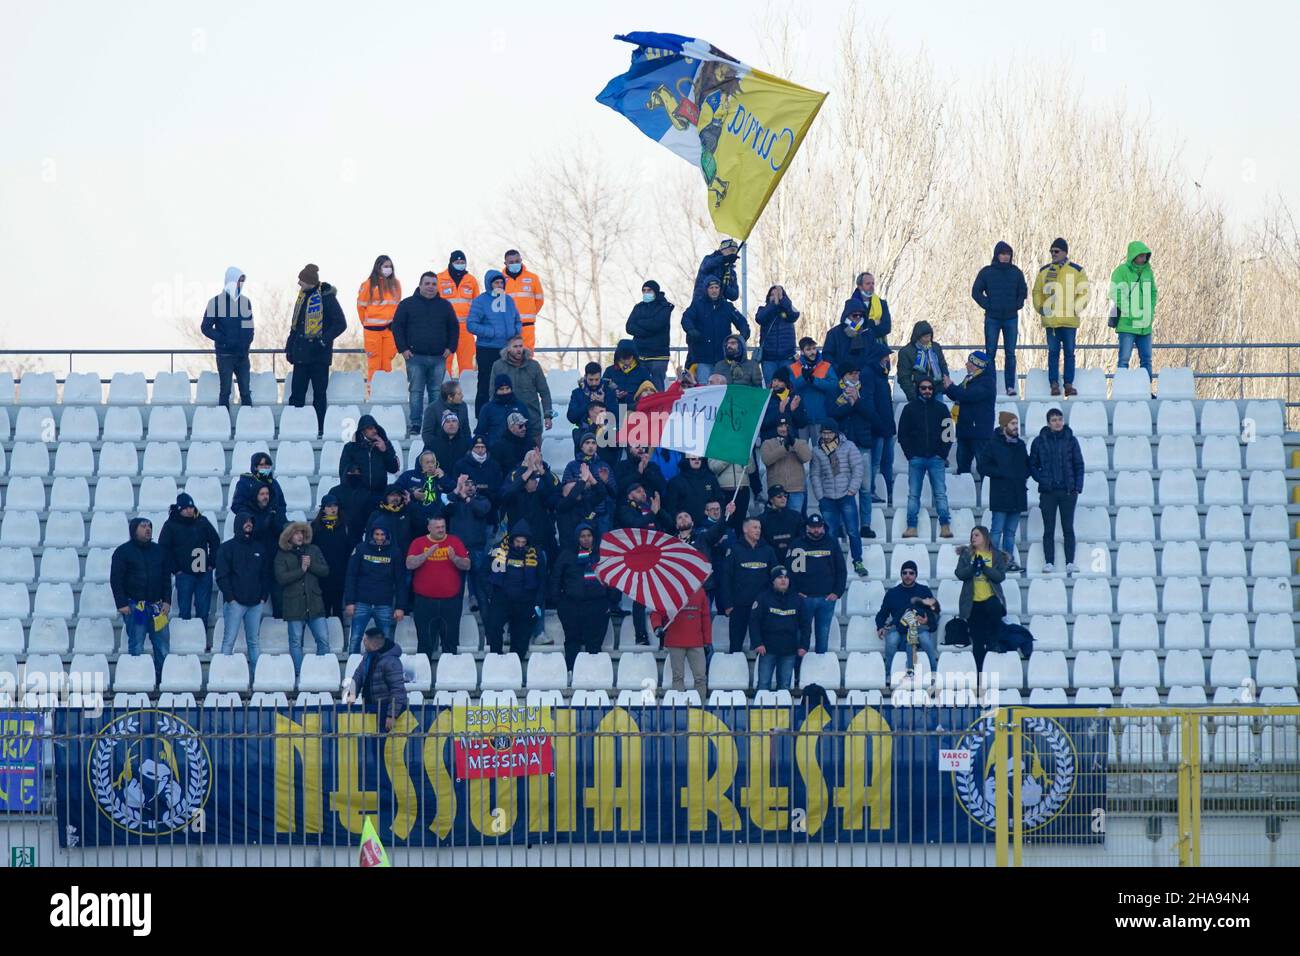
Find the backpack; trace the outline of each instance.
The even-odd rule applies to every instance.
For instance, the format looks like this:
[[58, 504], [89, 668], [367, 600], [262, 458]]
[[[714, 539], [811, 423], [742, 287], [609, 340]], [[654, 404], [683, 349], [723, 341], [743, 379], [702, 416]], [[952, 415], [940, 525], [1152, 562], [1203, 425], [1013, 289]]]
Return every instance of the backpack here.
[[969, 646], [971, 642], [969, 635], [969, 628], [967, 622], [958, 618], [954, 618], [947, 623], [944, 631], [942, 643], [946, 645], [957, 646]]
[[1024, 626], [1018, 624], [1003, 622], [998, 637], [1002, 651], [1018, 651], [1024, 658], [1028, 658], [1032, 655], [1033, 639], [1032, 633]]

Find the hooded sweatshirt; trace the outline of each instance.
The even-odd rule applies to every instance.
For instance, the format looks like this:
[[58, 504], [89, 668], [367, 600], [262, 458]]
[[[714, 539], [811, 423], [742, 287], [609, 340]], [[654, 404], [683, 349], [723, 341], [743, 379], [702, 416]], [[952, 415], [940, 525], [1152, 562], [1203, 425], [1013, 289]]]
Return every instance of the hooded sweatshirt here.
[[[980, 270], [973, 284], [971, 293], [974, 300], [984, 311], [986, 319], [1007, 320], [1016, 318], [1028, 295], [1028, 289], [1023, 272], [1014, 263], [1012, 246], [1000, 240], [996, 245], [991, 263]], [[1011, 260], [1004, 264], [998, 261], [998, 255], [1003, 253], [1012, 254]]]
[[795, 361], [797, 349], [796, 324], [801, 314], [793, 307], [788, 296], [783, 293], [778, 303], [767, 302], [756, 311], [755, 321], [760, 331], [761, 353], [761, 360], [765, 362], [778, 362], [789, 363]]
[[750, 618], [750, 642], [752, 647], [763, 647], [766, 653], [776, 656], [790, 656], [807, 647], [808, 633], [810, 629], [805, 627], [806, 614], [803, 601], [790, 585], [783, 594], [771, 586], [758, 596]]
[[737, 278], [739, 255], [728, 256], [718, 249], [704, 256], [698, 269], [693, 289], [693, 303], [707, 298], [707, 287], [711, 279], [717, 279], [721, 286], [721, 299], [730, 302], [735, 302], [741, 297]]
[[668, 361], [669, 355], [671, 317], [675, 307], [665, 296], [656, 283], [652, 280], [644, 284], [654, 290], [654, 299], [650, 302], [640, 302], [633, 307], [626, 323], [626, 332], [632, 337], [636, 350], [644, 361]]
[[263, 601], [269, 593], [268, 581], [264, 571], [267, 565], [268, 552], [264, 542], [255, 532], [245, 533], [246, 523], [251, 519], [256, 527], [256, 518], [250, 511], [237, 513], [233, 538], [222, 543], [218, 550], [216, 573], [216, 582], [225, 602], [233, 601], [245, 607], [251, 607]]
[[343, 521], [350, 544], [348, 554], [353, 546], [361, 540], [365, 527], [374, 504], [375, 496], [366, 485], [363, 476], [344, 474], [339, 484], [330, 489], [328, 493], [336, 497], [339, 503], [340, 517]]
[[119, 608], [141, 601], [154, 603], [171, 601], [172, 584], [163, 549], [157, 542], [141, 543], [135, 539], [137, 528], [146, 519], [134, 518], [129, 521], [129, 540], [114, 550], [111, 560], [110, 580], [115, 606]]
[[365, 540], [355, 550], [350, 559], [344, 585], [344, 605], [360, 603], [406, 609], [407, 604], [405, 559], [405, 548], [399, 553], [390, 537], [382, 546], [376, 543], [375, 529], [382, 528], [382, 520], [377, 515], [367, 524]]
[[322, 510], [311, 523], [313, 544], [320, 549], [329, 568], [329, 573], [323, 585], [327, 592], [341, 596], [348, 563], [353, 549], [360, 534], [353, 535], [348, 526], [345, 514], [340, 503], [339, 514], [332, 520], [326, 518]]
[[557, 607], [566, 607], [566, 602], [599, 600], [611, 601], [616, 599], [617, 592], [605, 586], [596, 576], [595, 569], [599, 559], [599, 541], [594, 537], [592, 549], [584, 551], [577, 544], [577, 536], [583, 529], [595, 531], [592, 525], [586, 522], [580, 522], [575, 529], [573, 538], [560, 553], [550, 578], [549, 593], [550, 602]]
[[257, 474], [257, 461], [267, 453], [257, 452], [251, 456], [249, 471], [240, 476], [231, 499], [230, 510], [237, 514], [241, 511], [253, 508], [259, 490], [263, 485], [271, 488], [271, 507], [281, 515], [287, 514], [287, 505], [280, 485], [272, 473], [266, 477]]
[[[353, 466], [360, 470], [364, 485], [372, 494], [382, 493], [389, 484], [388, 475], [399, 473], [400, 464], [395, 448], [384, 430], [371, 414], [360, 416], [353, 440], [345, 445], [340, 456], [338, 474], [344, 477]], [[373, 425], [377, 430], [377, 436], [383, 439], [386, 447], [382, 452], [365, 437], [364, 431]]]
[[222, 291], [208, 301], [201, 326], [202, 334], [213, 341], [215, 354], [242, 357], [247, 356], [254, 337], [253, 315], [250, 301], [238, 291], [238, 280], [245, 275], [238, 267], [231, 266], [226, 270]]
[[[538, 431], [534, 432], [528, 410], [518, 399], [513, 390], [513, 383], [509, 381], [510, 377], [498, 370], [493, 379], [490, 401], [485, 404], [478, 416], [476, 435], [480, 435], [488, 442], [489, 453], [507, 432], [509, 414], [516, 412], [524, 416], [529, 422], [529, 435], [540, 436], [540, 425]], [[507, 395], [497, 394], [497, 388], [506, 383], [511, 384], [512, 392]], [[499, 366], [499, 362], [493, 365], [495, 369]]]
[[[762, 371], [757, 362], [748, 359], [745, 341], [740, 336], [731, 335], [724, 341], [724, 358], [714, 366], [714, 373], [726, 375], [730, 384], [763, 387]], [[732, 351], [734, 347], [734, 357]]]
[[1137, 256], [1150, 252], [1149, 248], [1141, 241], [1132, 241], [1128, 246], [1126, 261], [1114, 270], [1111, 277], [1111, 298], [1118, 310], [1117, 332], [1146, 335], [1152, 332], [1157, 296], [1156, 280], [1149, 260], [1145, 265], [1139, 265], [1134, 261]]
[[511, 337], [522, 333], [522, 325], [519, 311], [514, 301], [504, 290], [499, 293], [493, 293], [492, 285], [495, 280], [505, 278], [499, 270], [490, 270], [485, 274], [484, 292], [473, 300], [466, 323], [467, 330], [476, 337], [476, 345], [486, 348], [503, 349]]
[[706, 295], [695, 300], [682, 316], [682, 324], [689, 349], [688, 362], [715, 364], [723, 359], [725, 339], [731, 334], [734, 327], [744, 339], [748, 340], [750, 333], [748, 322], [724, 296], [713, 302]]

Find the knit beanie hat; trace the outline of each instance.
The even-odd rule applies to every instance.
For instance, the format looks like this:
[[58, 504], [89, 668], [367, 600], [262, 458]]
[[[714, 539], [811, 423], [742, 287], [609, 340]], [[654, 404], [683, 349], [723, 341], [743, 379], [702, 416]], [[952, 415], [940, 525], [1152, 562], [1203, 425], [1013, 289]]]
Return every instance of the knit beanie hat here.
[[1018, 421], [1018, 417], [1014, 412], [1004, 411], [998, 413], [998, 426], [1004, 429], [1008, 423], [1014, 420]]
[[319, 271], [319, 267], [315, 264], [309, 263], [302, 269], [298, 275], [299, 280], [306, 283], [310, 286], [316, 286], [320, 284]]
[[989, 362], [989, 356], [982, 350], [978, 350], [971, 353], [967, 360], [978, 369], [982, 369], [986, 368]]
[[1068, 253], [1069, 249], [1067, 241], [1063, 238], [1058, 237], [1052, 241], [1050, 248], [1059, 249], [1064, 253]]
[[900, 566], [900, 573], [910, 570], [914, 573], [918, 571], [918, 567], [915, 561], [911, 560], [907, 560]]

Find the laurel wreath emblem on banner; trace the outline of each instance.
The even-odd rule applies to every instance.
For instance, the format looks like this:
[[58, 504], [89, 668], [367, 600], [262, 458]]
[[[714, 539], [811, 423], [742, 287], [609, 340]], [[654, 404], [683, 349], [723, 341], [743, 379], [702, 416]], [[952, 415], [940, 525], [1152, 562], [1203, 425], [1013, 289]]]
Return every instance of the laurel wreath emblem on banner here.
[[[173, 715], [159, 711], [135, 711], [118, 718], [97, 734], [88, 762], [88, 782], [100, 810], [117, 825], [137, 835], [155, 836], [173, 833], [188, 827], [206, 802], [209, 791], [209, 761], [207, 752], [197, 732], [186, 723]], [[153, 738], [166, 738], [184, 758], [183, 781], [183, 794], [180, 800], [169, 804], [164, 812], [155, 818], [147, 819], [141, 809], [130, 805], [114, 781], [114, 756], [119, 745], [137, 743]], [[145, 714], [156, 714], [156, 729], [151, 733], [142, 733], [142, 719]]]
[[[1022, 730], [1027, 737], [1031, 734], [1044, 741], [1050, 749], [1053, 759], [1052, 781], [1037, 804], [1024, 810], [1022, 814], [1022, 826], [1025, 831], [1037, 829], [1052, 821], [1064, 808], [1072, 795], [1076, 780], [1074, 751], [1068, 734], [1056, 721], [1039, 717], [1025, 717]], [[955, 786], [960, 800], [974, 821], [991, 830], [996, 824], [996, 806], [985, 797], [984, 774], [971, 771], [954, 772]], [[970, 750], [972, 768], [981, 766], [979, 755], [994, 733], [993, 718], [984, 718], [975, 724], [960, 741], [957, 748]]]

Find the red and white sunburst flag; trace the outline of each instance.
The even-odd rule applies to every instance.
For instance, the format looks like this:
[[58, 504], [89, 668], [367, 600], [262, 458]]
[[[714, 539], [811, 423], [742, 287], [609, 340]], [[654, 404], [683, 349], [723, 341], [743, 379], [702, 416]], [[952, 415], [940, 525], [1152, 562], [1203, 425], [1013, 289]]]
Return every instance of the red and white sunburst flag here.
[[607, 532], [602, 536], [596, 574], [601, 582], [626, 594], [634, 601], [669, 618], [673, 617], [702, 585], [712, 571], [710, 562], [695, 548], [666, 533], [648, 529], [625, 528]]

